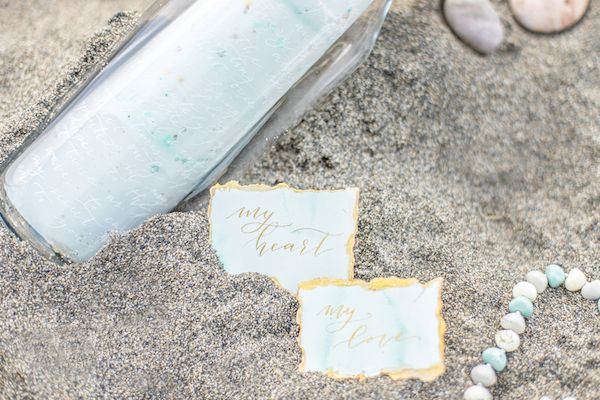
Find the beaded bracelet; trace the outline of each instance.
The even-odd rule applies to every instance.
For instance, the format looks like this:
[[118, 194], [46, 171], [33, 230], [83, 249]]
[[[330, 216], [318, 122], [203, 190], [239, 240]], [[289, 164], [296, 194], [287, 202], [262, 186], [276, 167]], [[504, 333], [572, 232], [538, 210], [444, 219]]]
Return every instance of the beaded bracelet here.
[[[574, 268], [566, 275], [563, 268], [555, 263], [545, 267], [545, 273], [535, 270], [526, 274], [526, 281], [517, 283], [513, 288], [513, 298], [508, 305], [510, 313], [505, 315], [501, 320], [502, 330], [498, 331], [495, 336], [496, 347], [491, 347], [482, 352], [483, 363], [473, 368], [470, 375], [474, 385], [468, 388], [464, 394], [464, 400], [492, 400], [492, 395], [487, 388], [496, 384], [497, 380], [496, 372], [500, 372], [505, 369], [507, 362], [506, 353], [514, 351], [520, 346], [520, 334], [524, 333], [526, 326], [525, 318], [529, 318], [533, 313], [534, 308], [533, 303], [536, 299], [538, 294], [544, 292], [548, 285], [553, 288], [557, 288], [564, 283], [566, 289], [572, 292], [581, 291], [582, 296], [586, 299], [598, 301], [597, 308], [600, 312], [600, 280], [587, 281], [585, 274], [579, 268]], [[572, 396], [563, 400], [575, 400]], [[550, 400], [547, 396], [539, 400]]]

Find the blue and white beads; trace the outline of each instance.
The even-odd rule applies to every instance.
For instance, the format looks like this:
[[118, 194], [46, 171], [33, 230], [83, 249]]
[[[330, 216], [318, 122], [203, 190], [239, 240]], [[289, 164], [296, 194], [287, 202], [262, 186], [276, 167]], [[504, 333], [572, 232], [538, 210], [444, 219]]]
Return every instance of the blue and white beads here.
[[569, 273], [565, 280], [565, 288], [571, 292], [575, 292], [580, 290], [586, 285], [587, 279], [584, 273], [578, 268], [573, 268]]
[[[561, 266], [557, 264], [551, 264], [546, 267], [544, 271], [530, 271], [526, 276], [526, 281], [517, 283], [512, 290], [513, 298], [509, 304], [509, 313], [504, 316], [501, 321], [502, 330], [498, 331], [495, 336], [496, 347], [491, 347], [482, 352], [483, 363], [473, 368], [470, 375], [474, 385], [468, 388], [464, 394], [464, 400], [492, 400], [492, 394], [488, 388], [496, 384], [497, 380], [497, 373], [502, 372], [507, 364], [507, 353], [517, 350], [520, 345], [520, 339], [519, 335], [524, 333], [526, 329], [526, 318], [532, 317], [534, 310], [533, 303], [539, 294], [543, 293], [547, 287], [557, 288], [564, 284], [565, 288], [572, 292], [581, 291], [582, 296], [586, 299], [597, 301], [598, 311], [600, 311], [600, 280], [587, 281], [586, 275], [579, 268], [573, 268], [567, 275]], [[539, 400], [549, 399], [546, 396]], [[574, 399], [570, 397], [564, 400]]]
[[528, 318], [532, 315], [534, 310], [533, 303], [527, 298], [523, 296], [520, 296], [513, 299], [509, 304], [509, 310], [512, 312], [519, 312], [523, 317]]
[[600, 280], [593, 280], [595, 281], [588, 282], [582, 287], [581, 291], [582, 295], [585, 299], [592, 300], [596, 300], [600, 299]]
[[532, 283], [525, 281], [516, 284], [512, 291], [514, 298], [524, 297], [528, 299], [532, 302], [536, 300], [538, 293], [536, 287]]
[[566, 276], [563, 268], [556, 264], [550, 264], [545, 269], [545, 273], [548, 279], [548, 282], [551, 288], [558, 288], [565, 280]]
[[536, 270], [528, 272], [526, 276], [526, 280], [535, 286], [538, 294], [544, 292], [548, 285], [548, 279], [543, 272]]
[[526, 323], [524, 318], [521, 312], [517, 311], [516, 312], [512, 312], [504, 316], [501, 321], [501, 325], [503, 328], [511, 330], [518, 334], [524, 333], [526, 328]]
[[472, 369], [471, 374], [471, 378], [474, 383], [482, 385], [486, 387], [492, 386], [496, 384], [497, 380], [496, 372], [493, 367], [488, 364], [480, 364]]

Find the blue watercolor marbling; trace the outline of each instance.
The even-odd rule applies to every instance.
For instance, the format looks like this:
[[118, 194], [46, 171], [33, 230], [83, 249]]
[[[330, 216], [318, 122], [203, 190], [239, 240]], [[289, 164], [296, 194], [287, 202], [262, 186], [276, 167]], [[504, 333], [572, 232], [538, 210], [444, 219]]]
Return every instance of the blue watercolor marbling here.
[[394, 378], [405, 377], [419, 377], [425, 380], [431, 380], [443, 372], [443, 338], [444, 324], [439, 315], [441, 280], [436, 280], [425, 288], [416, 281], [406, 286], [375, 289], [366, 287], [362, 281], [340, 281], [324, 280], [301, 284], [298, 294], [301, 305], [299, 316], [301, 331], [299, 340], [303, 350], [302, 370], [324, 372], [336, 377], [368, 377], [386, 373]]

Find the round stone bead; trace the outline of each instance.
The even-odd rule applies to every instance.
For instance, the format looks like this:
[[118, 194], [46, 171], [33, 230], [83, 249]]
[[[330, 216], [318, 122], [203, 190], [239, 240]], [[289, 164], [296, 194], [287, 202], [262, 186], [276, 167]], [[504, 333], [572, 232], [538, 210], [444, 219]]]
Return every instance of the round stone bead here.
[[492, 396], [488, 389], [480, 385], [475, 385], [470, 387], [465, 391], [464, 396], [464, 400], [492, 400]]
[[581, 290], [586, 283], [587, 279], [584, 273], [578, 268], [573, 268], [568, 274], [565, 280], [565, 288], [571, 292], [575, 292]]
[[541, 400], [552, 400], [550, 397], [544, 396], [539, 399]]
[[497, 372], [501, 372], [506, 367], [507, 361], [506, 357], [506, 353], [503, 349], [492, 347], [483, 351], [482, 356], [482, 360], [487, 364], [491, 365]]
[[518, 334], [523, 334], [526, 328], [526, 323], [521, 313], [517, 311], [507, 314], [502, 318], [501, 322], [501, 326], [505, 329], [511, 330]]
[[535, 270], [528, 272], [526, 276], [526, 280], [534, 285], [538, 293], [542, 293], [547, 288], [548, 284], [548, 279], [544, 273], [540, 271]]
[[527, 297], [522, 296], [513, 299], [509, 304], [509, 308], [510, 312], [520, 312], [523, 317], [528, 318], [533, 314], [534, 308], [532, 303]]
[[520, 345], [520, 339], [518, 334], [511, 330], [501, 330], [496, 333], [495, 338], [496, 345], [507, 352], [511, 352], [516, 350]]
[[522, 296], [527, 298], [532, 301], [532, 302], [536, 300], [537, 296], [537, 290], [535, 286], [529, 282], [518, 282], [513, 288], [512, 292], [514, 298]]
[[497, 381], [496, 373], [494, 369], [488, 364], [480, 364], [473, 368], [471, 372], [471, 378], [474, 384], [480, 384], [487, 387], [495, 385]]
[[585, 284], [581, 290], [581, 293], [584, 298], [590, 300], [595, 300], [600, 299], [600, 280], [593, 280], [595, 281], [588, 282]]
[[553, 288], [559, 287], [565, 280], [565, 274], [564, 270], [561, 266], [554, 264], [550, 264], [545, 269], [545, 273], [547, 277], [549, 285]]

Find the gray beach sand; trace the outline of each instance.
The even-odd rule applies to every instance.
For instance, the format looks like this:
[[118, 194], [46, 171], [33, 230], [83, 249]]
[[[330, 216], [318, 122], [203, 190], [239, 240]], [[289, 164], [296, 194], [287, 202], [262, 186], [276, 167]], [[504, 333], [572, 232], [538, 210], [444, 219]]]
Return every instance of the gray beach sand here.
[[[130, 398], [276, 399], [459, 399], [468, 384], [468, 374], [483, 349], [490, 345], [511, 297], [511, 288], [530, 270], [554, 262], [583, 269], [588, 275], [600, 279], [600, 8], [596, 1], [581, 24], [562, 35], [534, 35], [523, 30], [512, 20], [506, 2], [494, 1], [506, 30], [506, 40], [497, 54], [483, 59], [457, 40], [445, 24], [437, 1], [397, 1], [369, 61], [274, 146], [244, 177], [243, 182], [287, 183], [304, 188], [336, 188], [353, 185], [361, 188], [360, 221], [355, 253], [357, 278], [368, 280], [380, 276], [416, 277], [424, 281], [440, 276], [445, 279], [446, 373], [434, 383], [377, 378], [360, 382], [299, 373], [300, 352], [297, 343], [296, 300], [261, 275], [227, 276], [208, 244], [206, 210], [192, 202], [188, 211], [155, 217], [137, 230], [116, 238], [87, 264], [65, 266], [53, 264], [0, 228], [0, 399]], [[115, 14], [121, 10], [142, 10], [150, 1], [0, 0], [0, 158], [4, 158], [22, 141], [63, 92], [86, 74], [132, 26], [131, 14]], [[547, 395], [557, 400], [572, 394], [579, 400], [600, 399], [600, 316], [597, 305], [561, 288], [541, 294], [519, 350], [509, 356], [509, 366], [494, 389], [495, 398], [531, 400]]]

